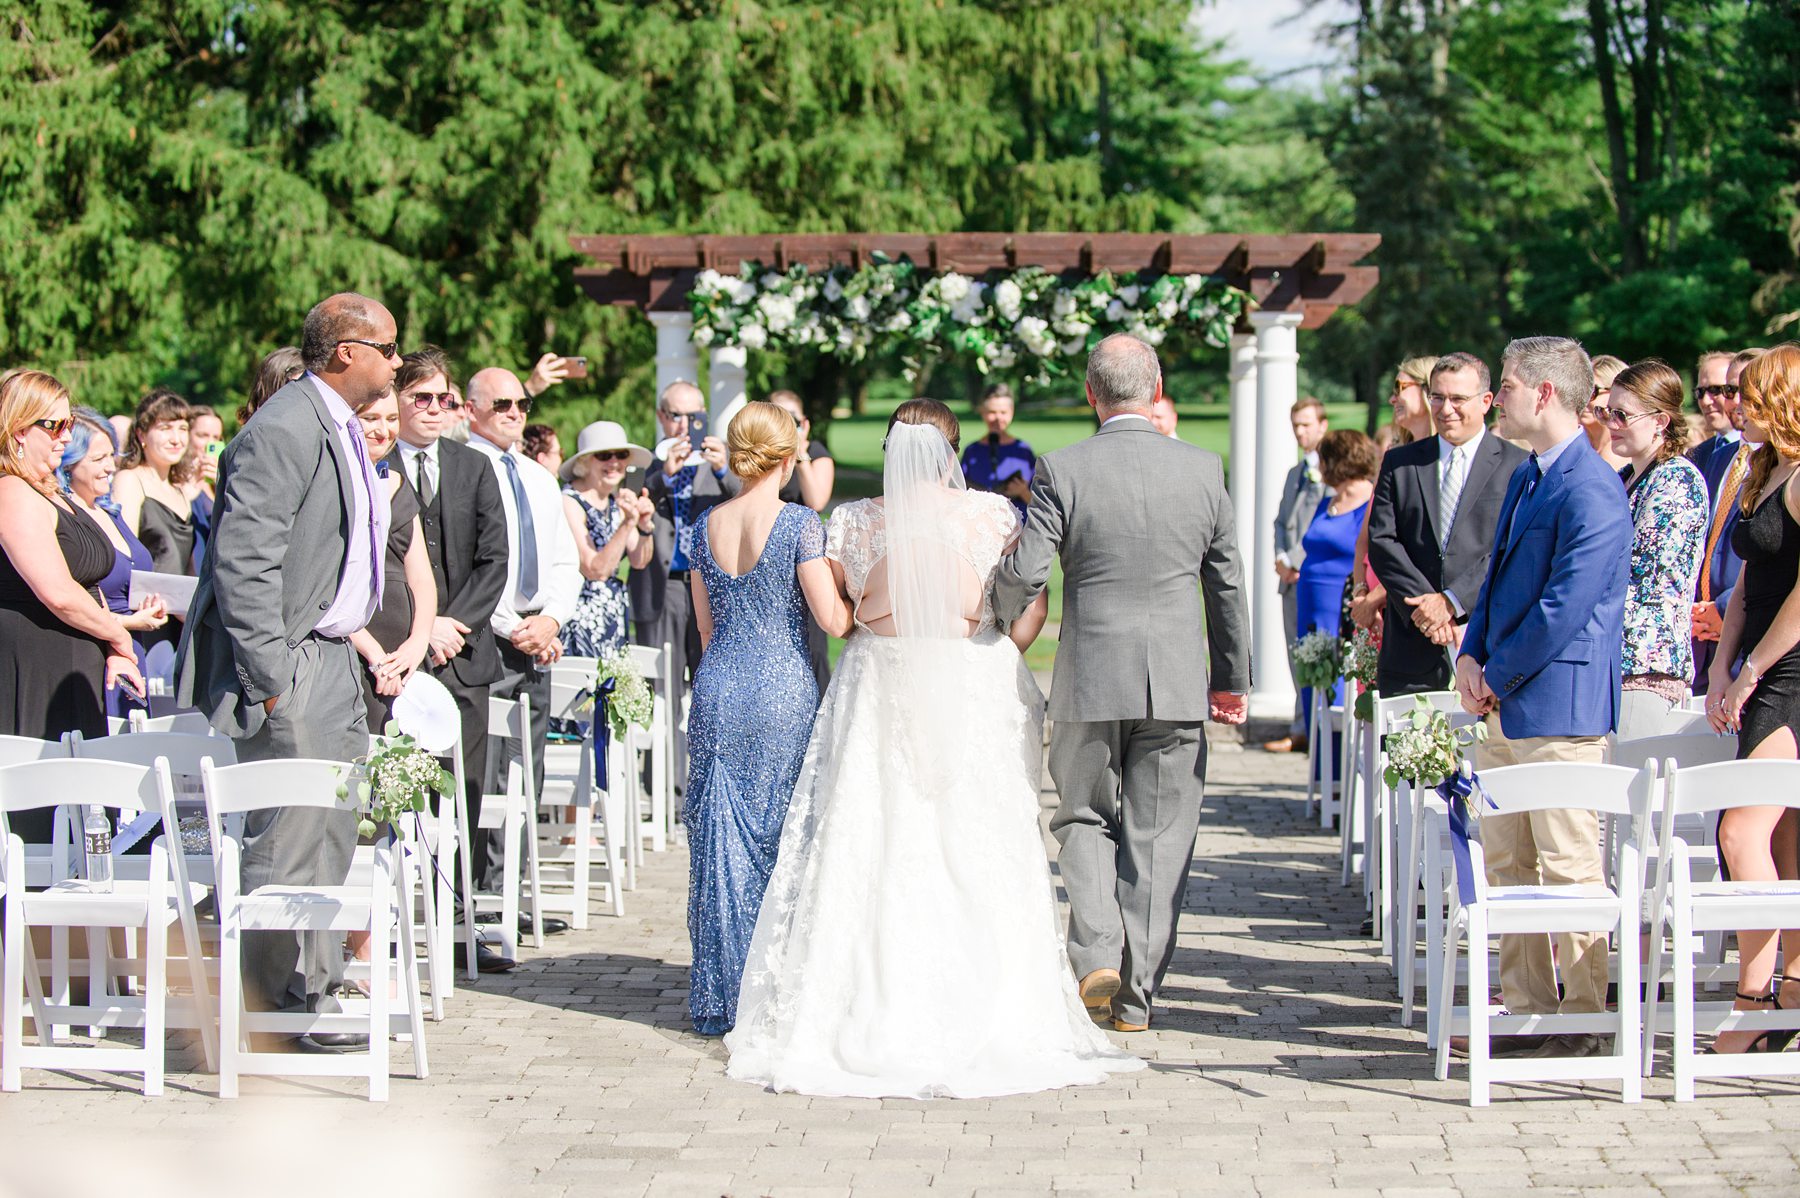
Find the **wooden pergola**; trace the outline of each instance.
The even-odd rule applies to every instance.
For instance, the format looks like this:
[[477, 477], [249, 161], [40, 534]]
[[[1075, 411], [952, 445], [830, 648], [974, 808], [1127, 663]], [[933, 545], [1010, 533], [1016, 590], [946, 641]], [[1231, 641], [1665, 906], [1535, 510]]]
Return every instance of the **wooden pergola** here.
[[[1228, 353], [1231, 402], [1231, 482], [1239, 543], [1255, 549], [1245, 552], [1245, 583], [1251, 599], [1256, 684], [1251, 708], [1258, 717], [1286, 718], [1295, 700], [1285, 661], [1287, 639], [1274, 574], [1273, 528], [1283, 480], [1297, 458], [1289, 417], [1297, 397], [1297, 330], [1319, 328], [1341, 306], [1358, 303], [1379, 281], [1378, 267], [1358, 264], [1378, 248], [1380, 235], [1357, 233], [1279, 235], [1088, 233], [1049, 233], [668, 235], [572, 236], [571, 245], [592, 262], [575, 270], [577, 283], [597, 302], [643, 309], [657, 329], [656, 390], [678, 380], [700, 382], [699, 349], [693, 342], [687, 294], [702, 269], [735, 275], [746, 261], [784, 271], [797, 263], [816, 270], [905, 257], [926, 270], [979, 276], [995, 269], [1038, 267], [1056, 273], [1142, 272], [1206, 275], [1247, 292], [1256, 304], [1233, 335]], [[743, 400], [746, 356], [741, 347], [710, 348], [709, 398], [716, 416]]]

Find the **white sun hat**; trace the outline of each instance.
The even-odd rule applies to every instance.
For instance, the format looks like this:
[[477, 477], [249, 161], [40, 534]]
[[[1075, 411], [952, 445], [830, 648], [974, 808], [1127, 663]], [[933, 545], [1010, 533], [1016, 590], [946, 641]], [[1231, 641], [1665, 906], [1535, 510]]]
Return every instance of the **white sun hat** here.
[[648, 467], [652, 459], [650, 450], [629, 442], [621, 425], [610, 421], [596, 421], [583, 428], [579, 434], [576, 452], [565, 459], [560, 468], [560, 477], [565, 483], [573, 480], [572, 468], [579, 460], [598, 452], [624, 450], [630, 451], [629, 465], [638, 468]]

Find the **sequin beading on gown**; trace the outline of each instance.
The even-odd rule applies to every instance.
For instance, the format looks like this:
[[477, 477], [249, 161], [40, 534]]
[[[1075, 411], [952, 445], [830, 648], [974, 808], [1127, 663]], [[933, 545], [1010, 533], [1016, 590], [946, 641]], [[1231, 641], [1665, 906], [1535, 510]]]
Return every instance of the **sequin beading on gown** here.
[[727, 574], [712, 557], [705, 514], [695, 527], [693, 568], [701, 572], [707, 588], [713, 634], [695, 674], [689, 720], [689, 774], [682, 814], [690, 850], [689, 928], [693, 954], [688, 1008], [695, 1029], [705, 1035], [721, 1035], [733, 1026], [743, 965], [780, 840], [782, 825], [808, 743], [819, 696], [807, 653], [804, 602], [795, 573], [798, 565], [823, 554], [823, 529], [816, 512], [790, 503], [781, 508], [759, 559], [742, 575]]

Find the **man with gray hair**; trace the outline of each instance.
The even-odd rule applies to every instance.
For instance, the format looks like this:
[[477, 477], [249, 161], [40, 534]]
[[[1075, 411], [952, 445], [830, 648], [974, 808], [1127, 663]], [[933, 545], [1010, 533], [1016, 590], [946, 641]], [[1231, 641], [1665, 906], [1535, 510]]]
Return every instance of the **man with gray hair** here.
[[[1622, 630], [1634, 527], [1621, 480], [1591, 447], [1578, 419], [1594, 388], [1591, 363], [1579, 344], [1565, 337], [1532, 337], [1515, 341], [1506, 349], [1498, 397], [1513, 433], [1527, 441], [1533, 453], [1512, 474], [1500, 511], [1486, 578], [1471, 609], [1455, 674], [1464, 709], [1485, 718], [1488, 739], [1476, 748], [1478, 769], [1547, 761], [1604, 763], [1620, 705]], [[1574, 810], [1547, 811], [1484, 815], [1481, 826], [1488, 880], [1493, 886], [1605, 884], [1597, 814]], [[1543, 935], [1504, 936], [1500, 948], [1500, 983], [1507, 1007], [1514, 1014], [1603, 1013], [1608, 980], [1608, 942], [1605, 933], [1566, 933], [1556, 936], [1556, 955]], [[1605, 1050], [1597, 1035], [1507, 1038], [1494, 1055], [1527, 1050], [1546, 1057], [1601, 1055]]]
[[[400, 362], [393, 316], [378, 301], [346, 292], [321, 301], [304, 319], [301, 355], [307, 373], [282, 387], [260, 407], [221, 455], [212, 532], [179, 653], [178, 702], [204, 710], [216, 730], [235, 739], [239, 760], [318, 758], [348, 762], [366, 752], [368, 743], [359, 659], [346, 638], [366, 625], [381, 599], [389, 507], [369, 459], [358, 414], [389, 390]], [[246, 892], [265, 885], [333, 886], [345, 883], [355, 845], [357, 818], [352, 809], [285, 809], [255, 813], [246, 821], [241, 881]], [[253, 932], [244, 935], [243, 966], [246, 1000], [255, 1010], [334, 1010], [344, 962], [342, 934]], [[317, 1034], [299, 1038], [299, 1048], [336, 1050], [367, 1044], [364, 1036]]]
[[1067, 950], [1090, 1015], [1128, 1033], [1149, 1027], [1153, 996], [1172, 959], [1203, 795], [1207, 719], [1241, 724], [1251, 681], [1247, 609], [1231, 504], [1218, 455], [1159, 434], [1148, 417], [1163, 385], [1154, 349], [1129, 335], [1114, 335], [1095, 347], [1087, 367], [1087, 397], [1102, 423], [1097, 435], [1039, 459], [1024, 533], [995, 576], [995, 612], [1006, 621], [1016, 620], [1043, 589], [1057, 558], [1064, 570], [1064, 614], [1048, 712], [1055, 724], [1049, 759], [1061, 802], [1051, 826], [1062, 847], [1059, 862], [1071, 905]]

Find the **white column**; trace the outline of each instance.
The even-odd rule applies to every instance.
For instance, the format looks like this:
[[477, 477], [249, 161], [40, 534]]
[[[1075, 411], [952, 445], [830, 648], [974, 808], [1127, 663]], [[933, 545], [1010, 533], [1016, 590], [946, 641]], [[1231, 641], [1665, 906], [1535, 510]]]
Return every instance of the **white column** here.
[[712, 427], [722, 439], [730, 420], [745, 401], [747, 352], [742, 346], [715, 346], [710, 351], [709, 388], [709, 405]]
[[700, 378], [698, 349], [692, 341], [693, 318], [689, 312], [649, 312], [648, 316], [656, 330], [655, 387], [658, 398], [670, 383], [684, 381], [698, 385]]
[[1232, 333], [1229, 346], [1230, 448], [1230, 479], [1228, 488], [1234, 505], [1236, 541], [1244, 562], [1246, 596], [1254, 611], [1254, 598], [1261, 579], [1252, 576], [1255, 513], [1254, 472], [1257, 399], [1257, 379], [1255, 337], [1250, 333]]
[[1249, 318], [1255, 332], [1256, 426], [1254, 479], [1255, 511], [1253, 533], [1254, 553], [1245, 555], [1257, 584], [1252, 615], [1252, 647], [1254, 687], [1250, 702], [1252, 716], [1287, 721], [1293, 713], [1294, 691], [1285, 660], [1287, 640], [1278, 588], [1265, 583], [1274, 577], [1273, 528], [1285, 476], [1298, 457], [1289, 417], [1298, 397], [1296, 333], [1303, 318], [1299, 312], [1258, 312]]

